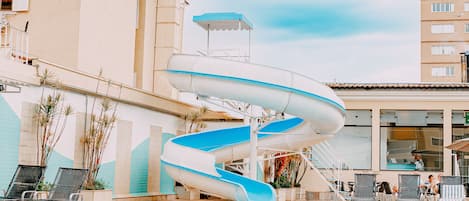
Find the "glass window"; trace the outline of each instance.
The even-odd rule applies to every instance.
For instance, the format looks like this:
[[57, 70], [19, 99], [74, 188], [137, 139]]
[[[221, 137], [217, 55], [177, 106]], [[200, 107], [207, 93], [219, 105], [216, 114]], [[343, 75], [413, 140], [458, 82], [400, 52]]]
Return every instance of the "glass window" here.
[[431, 26], [431, 29], [432, 33], [454, 33], [454, 25], [452, 24], [435, 24]]
[[432, 76], [435, 77], [439, 77], [454, 76], [454, 67], [452, 66], [448, 66], [444, 67], [432, 67]]
[[432, 55], [451, 55], [455, 53], [455, 47], [451, 45], [434, 45], [436, 46], [432, 46]]
[[[465, 124], [465, 120], [464, 111], [460, 110], [462, 111], [453, 111], [452, 114], [452, 140], [453, 142], [460, 139], [468, 138], [469, 136], [469, 125]], [[469, 153], [465, 152], [455, 151], [453, 151], [453, 154], [456, 154], [457, 163], [459, 167], [459, 171], [464, 183], [469, 183]]]
[[469, 11], [469, 2], [465, 2], [464, 5], [464, 11], [467, 11], [465, 12]]
[[469, 24], [465, 24], [465, 30], [464, 28], [465, 32], [465, 33], [469, 33]]
[[432, 3], [432, 9], [431, 7], [432, 12], [454, 12], [454, 3]]
[[[329, 147], [333, 147], [332, 152], [339, 160], [343, 161], [353, 169], [371, 169], [371, 110], [347, 110], [345, 126], [332, 138], [326, 141]], [[320, 153], [320, 147], [313, 147], [312, 158], [316, 157], [320, 159], [322, 156], [322, 161], [327, 160], [328, 157]], [[331, 166], [320, 162], [315, 164], [319, 168], [323, 168]]]
[[443, 111], [417, 111], [395, 110], [382, 110], [380, 120], [380, 139], [381, 169], [385, 170], [434, 171], [442, 171], [443, 165]]

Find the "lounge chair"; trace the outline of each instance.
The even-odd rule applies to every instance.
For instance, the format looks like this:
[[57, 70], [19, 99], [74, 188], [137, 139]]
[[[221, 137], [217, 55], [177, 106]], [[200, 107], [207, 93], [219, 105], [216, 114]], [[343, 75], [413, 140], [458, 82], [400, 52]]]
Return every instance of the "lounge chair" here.
[[392, 191], [389, 182], [384, 181], [380, 183], [378, 187], [378, 199], [376, 200], [383, 201], [391, 201], [392, 199]]
[[[48, 194], [48, 198], [44, 201], [74, 201], [83, 200], [83, 197], [79, 193], [82, 187], [86, 177], [88, 170], [86, 169], [62, 168], [61, 166], [58, 171], [52, 188]], [[23, 198], [26, 194], [31, 193], [33, 194], [32, 198], [37, 198], [38, 192], [33, 191], [29, 192], [23, 192]]]
[[416, 201], [420, 200], [421, 196], [420, 185], [420, 175], [404, 174], [399, 174], [398, 178], [399, 186], [399, 191], [397, 200], [416, 200]]
[[370, 201], [375, 200], [376, 195], [375, 191], [376, 175], [374, 174], [355, 174], [355, 181], [354, 190], [352, 198], [352, 201]]
[[21, 199], [22, 193], [26, 191], [33, 191], [37, 189], [38, 185], [42, 178], [45, 172], [45, 167], [41, 166], [19, 165], [18, 166], [10, 183], [3, 197], [0, 197], [0, 200], [17, 200]]

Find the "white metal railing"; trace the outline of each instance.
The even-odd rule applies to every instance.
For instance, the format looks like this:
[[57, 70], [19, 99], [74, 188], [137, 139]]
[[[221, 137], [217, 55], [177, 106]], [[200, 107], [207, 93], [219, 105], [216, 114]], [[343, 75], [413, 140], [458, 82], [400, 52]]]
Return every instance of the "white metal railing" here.
[[239, 48], [232, 48], [230, 49], [210, 49], [208, 53], [205, 51], [199, 50], [198, 53], [204, 56], [207, 56], [219, 58], [236, 61], [247, 62], [251, 61], [250, 60], [250, 55], [244, 52]]
[[[334, 154], [332, 146], [326, 141], [325, 141], [311, 147], [311, 150], [308, 158], [309, 164], [313, 165], [317, 170], [317, 172], [330, 184], [328, 184], [340, 199], [344, 199], [340, 192], [340, 188], [341, 190], [343, 184], [342, 175], [343, 170], [353, 170], [350, 165], [345, 162]], [[336, 183], [333, 185], [334, 181]]]
[[309, 167], [313, 169], [320, 177], [329, 187], [329, 188], [333, 190], [336, 196], [335, 197], [342, 201], [346, 201], [345, 197], [342, 195], [339, 188], [337, 188], [337, 185], [333, 185], [324, 175], [322, 171], [319, 170], [316, 166], [310, 159], [310, 157], [307, 157], [305, 154], [301, 153], [300, 154], [300, 155], [304, 160]]
[[6, 56], [11, 59], [22, 63], [27, 64], [29, 60], [29, 34], [22, 30], [15, 28], [11, 26], [3, 19], [0, 23], [0, 52], [2, 56]]

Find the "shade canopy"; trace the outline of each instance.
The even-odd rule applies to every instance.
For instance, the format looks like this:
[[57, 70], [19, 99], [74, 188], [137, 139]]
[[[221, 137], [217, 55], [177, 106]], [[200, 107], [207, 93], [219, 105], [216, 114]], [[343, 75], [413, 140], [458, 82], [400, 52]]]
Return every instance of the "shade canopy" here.
[[452, 150], [465, 152], [469, 152], [469, 138], [466, 138], [455, 141], [453, 144], [452, 144], [446, 147], [447, 148]]
[[227, 13], [207, 13], [197, 16], [193, 16], [193, 21], [206, 30], [253, 30], [253, 25], [243, 14], [231, 12]]

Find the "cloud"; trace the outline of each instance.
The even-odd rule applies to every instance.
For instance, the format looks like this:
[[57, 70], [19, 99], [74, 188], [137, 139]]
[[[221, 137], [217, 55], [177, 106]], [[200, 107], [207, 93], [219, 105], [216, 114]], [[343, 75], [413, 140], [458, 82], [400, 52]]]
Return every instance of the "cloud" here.
[[364, 34], [338, 38], [319, 38], [306, 40], [290, 41], [281, 41], [257, 44], [254, 48], [253, 62], [265, 64], [279, 67], [301, 73], [307, 75], [320, 81], [329, 82], [333, 81], [344, 82], [417, 82], [419, 74], [419, 56], [418, 58], [419, 47], [418, 36], [411, 34], [402, 34], [379, 33], [375, 34]]
[[[408, 9], [413, 9], [418, 8], [419, 2], [415, 0], [404, 0], [398, 1], [382, 0], [378, 1], [360, 0], [298, 0], [294, 1], [248, 0], [229, 1], [227, 0], [199, 0], [193, 4], [202, 5], [206, 5], [211, 9], [205, 8], [199, 10], [222, 11], [233, 11], [240, 12], [244, 14], [253, 21], [257, 29], [269, 29], [284, 30], [287, 35], [282, 35], [278, 37], [285, 37], [289, 35], [300, 37], [318, 36], [323, 37], [333, 37], [370, 32], [384, 32], [382, 31], [395, 32], [401, 30], [415, 30], [416, 27], [414, 23], [418, 23], [418, 12]], [[399, 15], [395, 14], [399, 11]], [[200, 8], [193, 8], [197, 10]]]
[[[420, 2], [416, 0], [304, 0], [289, 1], [253, 0], [198, 0], [192, 2], [191, 6], [186, 9], [186, 15], [184, 31], [184, 52], [193, 53], [206, 47], [206, 33], [199, 27], [192, 22], [192, 16], [208, 12], [240, 12], [244, 14], [254, 23], [255, 29], [252, 35], [252, 61], [258, 63], [284, 68], [305, 74], [320, 81], [363, 82], [417, 82], [419, 78], [419, 10]], [[242, 48], [247, 46], [247, 33], [216, 32], [211, 35], [213, 48]]]

